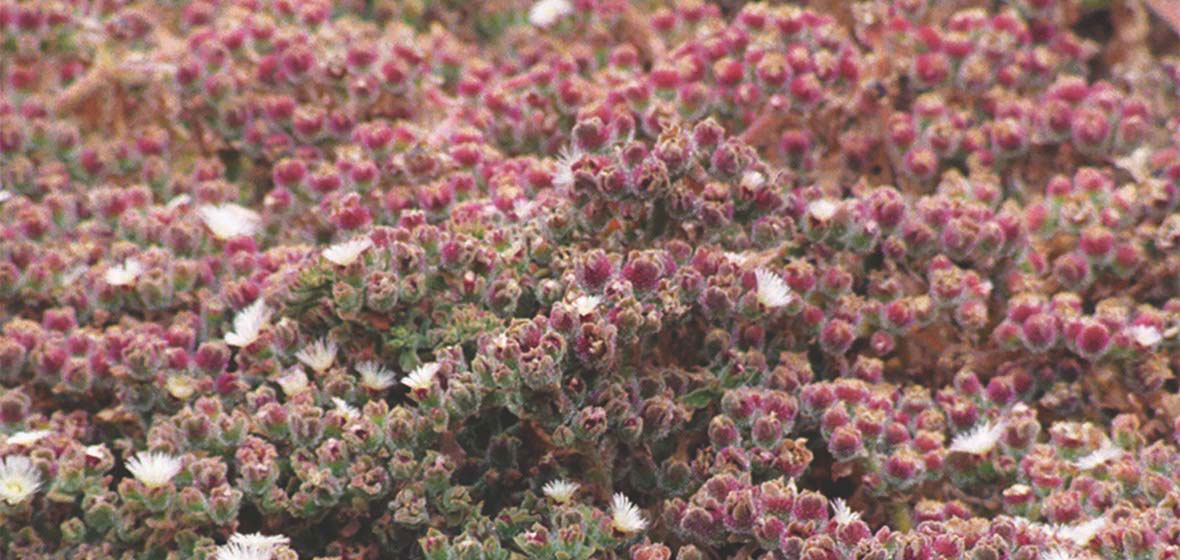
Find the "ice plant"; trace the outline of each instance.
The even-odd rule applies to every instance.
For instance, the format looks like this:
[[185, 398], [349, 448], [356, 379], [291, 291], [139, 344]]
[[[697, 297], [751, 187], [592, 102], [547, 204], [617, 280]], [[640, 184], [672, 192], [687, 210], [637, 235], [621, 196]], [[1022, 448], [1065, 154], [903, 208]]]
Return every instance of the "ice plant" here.
[[18, 558], [629, 558], [640, 560], [723, 558], [1180, 558], [1180, 443], [1175, 372], [1180, 357], [1180, 64], [1159, 2], [865, 0], [860, 2], [537, 0], [406, 2], [104, 2], [101, 9], [67, 10], [71, 2], [0, 1], [0, 458], [0, 555]]
[[755, 269], [757, 288], [757, 295], [759, 302], [768, 308], [774, 308], [786, 305], [790, 302], [791, 296], [789, 287], [779, 276], [774, 273], [762, 268]]
[[242, 309], [234, 316], [233, 323], [234, 331], [227, 333], [224, 338], [226, 343], [231, 346], [244, 347], [253, 344], [258, 338], [269, 320], [271, 313], [264, 300], [259, 298], [250, 305]]
[[362, 237], [333, 245], [323, 250], [322, 254], [325, 259], [334, 264], [340, 266], [347, 266], [353, 263], [368, 249], [373, 246], [370, 238], [366, 237]]
[[374, 391], [384, 391], [393, 386], [396, 382], [396, 373], [373, 361], [366, 361], [356, 364], [355, 369], [360, 375], [359, 383], [367, 389]]
[[627, 535], [643, 532], [647, 527], [648, 523], [640, 511], [624, 494], [617, 493], [612, 496], [610, 503], [611, 526], [616, 530]]
[[322, 373], [331, 367], [335, 360], [338, 348], [334, 340], [321, 338], [300, 350], [295, 355], [297, 359], [316, 373]]
[[545, 496], [560, 504], [568, 503], [580, 487], [580, 484], [564, 479], [555, 479], [545, 484], [542, 489]]
[[136, 280], [142, 272], [143, 268], [139, 261], [135, 259], [128, 259], [121, 264], [115, 265], [108, 268], [104, 275], [104, 279], [108, 285], [118, 287], [134, 285]]
[[994, 423], [985, 421], [966, 431], [955, 436], [948, 448], [950, 452], [959, 452], [971, 455], [984, 455], [992, 451], [999, 442], [1006, 425], [1002, 423]]
[[14, 455], [4, 458], [0, 463], [0, 499], [9, 505], [13, 506], [29, 501], [40, 488], [42, 483], [41, 474], [28, 457]]
[[183, 462], [181, 458], [164, 452], [140, 452], [126, 462], [126, 467], [135, 479], [150, 488], [166, 485], [183, 469]]
[[547, 28], [552, 26], [563, 18], [570, 15], [574, 9], [572, 3], [568, 0], [539, 0], [533, 4], [528, 13], [528, 19], [531, 24], [539, 28]]
[[220, 240], [226, 240], [241, 237], [252, 237], [261, 226], [261, 218], [258, 213], [237, 204], [228, 203], [219, 205], [205, 205], [196, 209], [197, 215], [213, 235]]
[[412, 393], [419, 398], [424, 397], [430, 390], [434, 383], [434, 378], [440, 367], [437, 362], [431, 362], [417, 367], [401, 379], [401, 383], [408, 387]]

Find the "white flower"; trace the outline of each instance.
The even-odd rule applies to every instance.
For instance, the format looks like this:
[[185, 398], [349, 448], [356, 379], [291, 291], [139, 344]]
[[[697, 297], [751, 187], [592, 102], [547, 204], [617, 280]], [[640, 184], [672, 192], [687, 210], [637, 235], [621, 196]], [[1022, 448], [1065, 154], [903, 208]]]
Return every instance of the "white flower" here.
[[272, 548], [289, 544], [289, 538], [282, 535], [264, 535], [260, 533], [243, 534], [236, 533], [230, 537], [228, 542], [234, 544], [251, 547], [259, 547]]
[[619, 492], [613, 495], [610, 505], [612, 524], [615, 529], [623, 533], [627, 534], [640, 532], [646, 529], [648, 522], [644, 519], [640, 510], [624, 495]]
[[553, 25], [560, 19], [573, 13], [573, 6], [569, 0], [540, 0], [531, 7], [528, 16], [529, 22], [533, 25], [540, 28], [547, 28]]
[[297, 367], [285, 374], [277, 378], [276, 380], [286, 396], [290, 397], [306, 391], [309, 387], [309, 379], [303, 370]]
[[1080, 458], [1074, 463], [1077, 468], [1084, 471], [1092, 469], [1102, 465], [1109, 461], [1120, 457], [1125, 453], [1122, 449], [1114, 445], [1111, 441], [1107, 440], [1100, 448]]
[[254, 303], [238, 312], [234, 318], [234, 331], [225, 335], [224, 340], [229, 346], [244, 347], [250, 345], [258, 339], [262, 329], [269, 319], [270, 312], [263, 299], [259, 298]]
[[556, 502], [564, 504], [570, 501], [575, 493], [580, 487], [579, 483], [574, 482], [563, 479], [556, 479], [549, 482], [543, 486], [542, 490], [545, 495]]
[[1134, 340], [1141, 346], [1145, 348], [1149, 348], [1153, 347], [1163, 339], [1162, 333], [1154, 327], [1147, 325], [1136, 325], [1129, 328], [1129, 333]]
[[10, 191], [5, 190], [0, 190], [0, 205], [14, 197]]
[[759, 268], [755, 270], [757, 297], [760, 303], [769, 308], [773, 308], [780, 307], [789, 303], [791, 298], [790, 289], [786, 283], [777, 275], [763, 268]]
[[11, 434], [7, 439], [7, 443], [11, 445], [18, 445], [25, 446], [33, 444], [53, 433], [52, 431], [46, 430], [33, 430], [29, 431], [22, 431]]
[[1053, 526], [1053, 535], [1060, 540], [1067, 541], [1082, 547], [1087, 546], [1089, 543], [1107, 523], [1106, 517], [1097, 517], [1078, 524], [1070, 525], [1057, 525]]
[[1040, 557], [1040, 560], [1078, 560], [1078, 557], [1063, 548], [1056, 547], [1043, 552]]
[[369, 249], [373, 244], [370, 238], [366, 236], [330, 246], [322, 251], [322, 256], [329, 261], [340, 266], [347, 266], [355, 262], [365, 250]]
[[338, 349], [335, 341], [321, 338], [305, 348], [296, 353], [296, 358], [317, 373], [322, 373], [332, 366]]
[[401, 382], [407, 386], [413, 391], [428, 391], [431, 387], [433, 383], [433, 378], [441, 366], [436, 362], [432, 362], [423, 365], [415, 369], [406, 376], [402, 378]]
[[396, 381], [396, 376], [393, 372], [373, 361], [365, 361], [356, 365], [356, 369], [360, 375], [360, 384], [366, 388], [375, 391], [383, 391], [389, 389]]
[[833, 201], [826, 199], [821, 199], [810, 203], [807, 209], [809, 214], [817, 220], [821, 222], [825, 222], [833, 217], [838, 209], [838, 205]]
[[166, 204], [166, 208], [170, 210], [186, 205], [192, 201], [192, 197], [186, 194], [182, 194], [175, 197]]
[[584, 295], [575, 299], [571, 304], [575, 312], [576, 313], [581, 316], [587, 315], [591, 313], [598, 307], [601, 302], [601, 298], [597, 296], [588, 295]]
[[16, 505], [24, 502], [32, 497], [41, 486], [41, 475], [29, 458], [22, 456], [9, 456], [0, 463], [0, 499], [11, 505]]
[[583, 155], [578, 149], [566, 146], [559, 151], [559, 156], [556, 163], [557, 168], [552, 181], [553, 186], [560, 189], [566, 189], [572, 187], [574, 179], [574, 175], [572, 166], [580, 160]]
[[723, 252], [723, 256], [737, 266], [741, 266], [749, 260], [751, 255], [748, 253]]
[[354, 419], [360, 416], [360, 412], [354, 407], [344, 400], [338, 397], [332, 397], [331, 399], [336, 409], [342, 412], [348, 419]]
[[748, 171], [743, 174], [741, 180], [742, 186], [752, 190], [756, 190], [762, 187], [766, 182], [766, 178], [762, 173], [755, 171]]
[[225, 240], [240, 237], [248, 237], [254, 235], [261, 225], [261, 217], [254, 211], [233, 203], [217, 205], [203, 205], [197, 209], [197, 214], [216, 239]]
[[831, 501], [833, 512], [833, 518], [837, 525], [842, 526], [856, 521], [860, 519], [861, 513], [851, 510], [843, 499], [837, 498]]
[[161, 486], [171, 481], [182, 469], [182, 459], [162, 452], [138, 452], [135, 457], [127, 461], [126, 467], [137, 480], [149, 487]]
[[216, 560], [271, 560], [272, 556], [272, 548], [256, 546], [245, 545], [238, 543], [230, 542], [219, 547], [216, 551], [214, 558]]
[[998, 442], [1005, 427], [1003, 423], [995, 424], [984, 422], [971, 430], [958, 435], [952, 440], [949, 452], [960, 452], [975, 455], [983, 455], [992, 450]]
[[123, 264], [111, 266], [104, 274], [104, 279], [108, 285], [117, 287], [133, 285], [138, 276], [142, 273], [143, 269], [142, 265], [136, 259], [127, 259]]

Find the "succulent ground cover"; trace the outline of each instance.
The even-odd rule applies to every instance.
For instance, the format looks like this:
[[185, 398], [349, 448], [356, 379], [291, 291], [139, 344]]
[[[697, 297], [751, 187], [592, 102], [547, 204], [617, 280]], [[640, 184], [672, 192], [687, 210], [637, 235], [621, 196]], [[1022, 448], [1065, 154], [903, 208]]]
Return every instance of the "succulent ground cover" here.
[[788, 2], [219, 0], [184, 2], [0, 0], [0, 558], [487, 560], [1180, 559], [1180, 211], [1180, 67], [1174, 2], [1081, 0]]

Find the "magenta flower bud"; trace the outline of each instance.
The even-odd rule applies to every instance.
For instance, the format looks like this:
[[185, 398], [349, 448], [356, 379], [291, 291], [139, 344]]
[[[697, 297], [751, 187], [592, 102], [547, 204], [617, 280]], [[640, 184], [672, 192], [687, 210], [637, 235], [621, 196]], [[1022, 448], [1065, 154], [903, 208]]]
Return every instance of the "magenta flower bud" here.
[[1028, 317], [1024, 322], [1021, 328], [1021, 340], [1030, 351], [1037, 353], [1041, 353], [1050, 349], [1056, 344], [1059, 334], [1058, 320], [1052, 315], [1045, 313], [1037, 313]]
[[905, 333], [913, 324], [915, 319], [913, 311], [906, 299], [899, 299], [891, 302], [882, 308], [881, 315], [883, 326], [895, 332]]
[[1115, 238], [1113, 233], [1109, 230], [1100, 226], [1091, 226], [1083, 231], [1078, 242], [1082, 253], [1091, 259], [1098, 262], [1104, 262], [1111, 256], [1114, 249]]
[[864, 443], [860, 432], [854, 427], [850, 425], [845, 425], [837, 428], [832, 432], [828, 439], [828, 450], [831, 452], [834, 459], [839, 462], [849, 461], [858, 457], [864, 452]]
[[991, 142], [1004, 155], [1011, 157], [1022, 154], [1027, 148], [1029, 143], [1029, 135], [1023, 124], [1012, 118], [1004, 118], [993, 123], [991, 129]]
[[885, 477], [892, 485], [902, 489], [908, 488], [916, 484], [922, 475], [923, 465], [920, 457], [907, 447], [901, 447], [890, 455], [885, 461], [883, 467], [883, 473]]
[[661, 266], [652, 258], [634, 251], [629, 257], [628, 261], [621, 271], [623, 278], [627, 279], [635, 290], [642, 292], [650, 291], [656, 287], [662, 274]]
[[813, 72], [794, 76], [790, 83], [789, 88], [792, 97], [801, 105], [805, 107], [816, 104], [823, 96], [824, 90], [823, 86]]
[[294, 189], [301, 186], [307, 174], [307, 166], [301, 159], [286, 158], [276, 163], [272, 169], [272, 178], [276, 185], [290, 189]]
[[939, 164], [937, 155], [930, 148], [922, 146], [915, 146], [905, 152], [903, 156], [902, 169], [910, 176], [919, 180], [928, 180], [933, 178], [938, 169]]
[[896, 446], [911, 440], [910, 432], [904, 424], [895, 421], [886, 425], [883, 433], [885, 442], [891, 446]]
[[955, 376], [953, 382], [954, 388], [962, 395], [968, 397], [974, 397], [978, 395], [983, 391], [983, 387], [977, 375], [972, 370], [961, 370]]
[[1086, 321], [1073, 337], [1073, 345], [1081, 356], [1091, 361], [1099, 360], [1110, 349], [1112, 337], [1109, 329], [1101, 323], [1096, 321]]
[[1053, 274], [1055, 279], [1068, 289], [1075, 290], [1085, 287], [1092, 281], [1092, 272], [1090, 264], [1086, 257], [1079, 253], [1067, 253], [1058, 257], [1053, 263]]
[[992, 378], [988, 383], [986, 389], [986, 397], [993, 403], [1000, 406], [1007, 405], [1015, 399], [1016, 395], [1016, 390], [1010, 377], [1006, 376], [998, 376]]
[[808, 490], [802, 492], [795, 498], [792, 513], [795, 517], [802, 521], [824, 521], [828, 519], [829, 508], [828, 501], [823, 495], [813, 491]]
[[610, 137], [610, 132], [601, 119], [596, 116], [588, 119], [579, 121], [572, 130], [573, 142], [578, 149], [584, 152], [594, 152], [604, 147], [607, 141]]
[[844, 404], [837, 403], [827, 408], [821, 416], [820, 421], [820, 425], [822, 432], [826, 435], [830, 434], [837, 428], [845, 425], [850, 422], [850, 417]]
[[1085, 107], [1076, 111], [1071, 117], [1070, 131], [1074, 144], [1082, 151], [1094, 152], [1102, 149], [1111, 135], [1111, 127], [1108, 115], [1100, 109], [1093, 107]]
[[832, 355], [841, 356], [845, 354], [852, 345], [856, 338], [856, 334], [854, 328], [847, 322], [841, 319], [833, 319], [824, 325], [819, 336], [819, 342], [824, 351]]

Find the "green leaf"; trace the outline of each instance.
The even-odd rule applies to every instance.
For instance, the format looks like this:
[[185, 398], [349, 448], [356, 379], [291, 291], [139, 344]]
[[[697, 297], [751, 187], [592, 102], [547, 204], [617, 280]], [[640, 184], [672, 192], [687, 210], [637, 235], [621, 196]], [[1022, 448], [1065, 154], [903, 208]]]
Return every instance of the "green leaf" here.
[[709, 405], [714, 401], [720, 398], [721, 394], [720, 390], [713, 388], [702, 388], [688, 394], [681, 398], [681, 403], [691, 408], [696, 409], [704, 408]]

